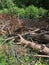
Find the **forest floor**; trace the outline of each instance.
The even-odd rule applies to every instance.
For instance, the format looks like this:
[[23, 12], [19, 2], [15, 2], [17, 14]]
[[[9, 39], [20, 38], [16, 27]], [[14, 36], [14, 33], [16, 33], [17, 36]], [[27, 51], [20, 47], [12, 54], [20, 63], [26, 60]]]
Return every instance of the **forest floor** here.
[[10, 15], [0, 14], [0, 65], [49, 65], [49, 24], [47, 20], [43, 19], [38, 20], [36, 19], [33, 20], [33, 19], [24, 18], [22, 19], [17, 18], [14, 16], [11, 17]]

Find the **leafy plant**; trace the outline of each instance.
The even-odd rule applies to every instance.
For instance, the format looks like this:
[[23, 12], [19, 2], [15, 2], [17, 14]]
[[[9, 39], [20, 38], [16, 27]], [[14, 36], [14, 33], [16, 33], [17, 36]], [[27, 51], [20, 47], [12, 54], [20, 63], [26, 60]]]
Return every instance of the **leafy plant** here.
[[47, 11], [47, 10], [40, 7], [39, 10], [39, 17], [42, 17], [46, 15]]
[[[9, 8], [4, 8], [3, 10], [0, 10], [0, 13], [4, 13], [8, 14], [6, 13], [11, 14], [15, 14], [17, 17], [19, 13], [20, 17], [33, 18], [37, 18], [35, 19], [42, 18], [44, 16], [46, 16], [47, 10], [42, 8], [38, 8], [32, 5], [27, 7], [24, 9], [25, 8], [20, 8], [16, 7], [13, 3], [10, 2], [12, 1], [7, 1], [7, 7]], [[8, 5], [8, 3], [9, 3], [9, 4]], [[11, 7], [9, 7], [9, 6], [10, 6]]]
[[32, 18], [38, 17], [38, 8], [33, 6], [33, 5], [26, 8], [26, 13], [27, 17]]

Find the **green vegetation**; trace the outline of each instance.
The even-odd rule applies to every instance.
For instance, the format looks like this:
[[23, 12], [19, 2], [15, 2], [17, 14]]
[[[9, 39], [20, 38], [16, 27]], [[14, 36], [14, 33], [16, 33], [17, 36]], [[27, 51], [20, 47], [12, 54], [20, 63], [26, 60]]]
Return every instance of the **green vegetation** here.
[[[0, 14], [13, 14], [17, 16], [18, 16], [19, 13], [19, 16], [23, 18], [23, 17], [26, 18], [30, 18], [39, 19], [45, 17], [49, 17], [49, 0], [0, 0]], [[19, 57], [18, 62], [16, 57], [15, 59], [15, 55], [14, 52], [15, 54], [14, 50], [15, 46], [14, 47], [14, 42], [13, 41], [9, 41], [8, 43], [3, 44], [4, 40], [6, 37], [7, 36], [0, 35], [0, 45], [2, 48], [2, 45], [6, 45], [10, 48], [12, 52], [10, 54], [10, 51], [8, 52], [4, 50], [0, 49], [0, 65], [29, 65], [28, 63], [33, 63], [31, 62], [35, 63], [34, 62], [36, 59], [35, 65], [49, 65], [49, 60], [47, 57], [46, 59], [33, 57], [28, 56], [24, 56], [23, 58], [23, 62], [26, 64], [24, 64], [21, 62], [20, 61], [21, 59]], [[33, 53], [33, 52], [32, 51], [32, 53]], [[31, 65], [33, 64], [30, 64]], [[19, 59], [20, 59], [20, 60], [19, 60]]]
[[[39, 2], [39, 0], [36, 0], [36, 2], [34, 0], [30, 1], [29, 0], [26, 1], [26, 0], [25, 1], [22, 0], [22, 1], [21, 0], [4, 0], [4, 1], [2, 0], [2, 1], [0, 1], [0, 13], [3, 13], [3, 14], [16, 14], [16, 16], [18, 16], [18, 13], [21, 17], [26, 17], [26, 18], [42, 18], [42, 17], [46, 17], [46, 16], [49, 17], [49, 13], [48, 10], [46, 10], [46, 8], [45, 9], [41, 7], [37, 7], [37, 6], [35, 6], [34, 4], [31, 4], [34, 3], [37, 4]], [[27, 6], [27, 3], [28, 3], [28, 6]], [[40, 3], [43, 4], [43, 3]], [[31, 3], [31, 2], [33, 2]], [[19, 7], [19, 6], [21, 6]], [[16, 4], [15, 3], [16, 3]], [[29, 4], [30, 3], [30, 4]], [[21, 8], [20, 8], [21, 7]]]
[[14, 0], [14, 3], [16, 3], [16, 6], [21, 7], [25, 7], [33, 4], [34, 5], [38, 7], [42, 7], [46, 9], [49, 9], [49, 0], [48, 1], [46, 0]]
[[[3, 39], [7, 38], [2, 35], [0, 37], [1, 42], [0, 40], [0, 65], [16, 65], [14, 64], [19, 65], [24, 65], [33, 64], [34, 63], [36, 65], [49, 65], [49, 59], [47, 58], [43, 59], [45, 58], [42, 58], [34, 57], [30, 55], [31, 56], [27, 55], [23, 56], [19, 54], [18, 53], [16, 57], [15, 58], [15, 53], [14, 49], [15, 51], [15, 46], [13, 41], [11, 40], [3, 44], [1, 44], [5, 41]], [[30, 52], [33, 54], [33, 53], [36, 54], [34, 52]], [[16, 51], [17, 53], [17, 48]], [[6, 47], [3, 47], [4, 46]], [[8, 50], [9, 49], [11, 50]], [[47, 59], [47, 60], [46, 61], [46, 59]]]
[[20, 17], [33, 18], [42, 18], [44, 15], [45, 17], [45, 15], [47, 12], [47, 10], [42, 8], [38, 8], [32, 5], [25, 8], [26, 9], [22, 8], [19, 8], [15, 6], [16, 7], [11, 8], [11, 11], [9, 7], [9, 9], [5, 8], [2, 10], [0, 10], [0, 13], [9, 14], [10, 14], [10, 11], [13, 15], [14, 13], [17, 17], [19, 13]]

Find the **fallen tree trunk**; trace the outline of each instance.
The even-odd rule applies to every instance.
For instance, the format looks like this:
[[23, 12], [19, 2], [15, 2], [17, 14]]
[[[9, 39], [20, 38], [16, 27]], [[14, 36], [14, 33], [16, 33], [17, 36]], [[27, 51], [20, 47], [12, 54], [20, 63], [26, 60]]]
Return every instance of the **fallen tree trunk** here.
[[44, 37], [45, 40], [49, 41], [49, 35], [47, 34], [45, 34]]
[[[27, 33], [25, 33], [22, 35], [26, 34], [30, 34], [33, 38], [34, 39], [38, 41], [39, 40], [45, 42], [49, 42], [49, 35], [48, 33], [47, 35], [48, 31], [45, 33], [46, 32], [42, 33], [36, 33], [36, 30], [35, 31], [31, 31]], [[38, 32], [40, 30], [38, 29], [37, 29]]]
[[33, 50], [37, 50], [41, 52], [49, 55], [49, 48], [45, 46], [47, 45], [43, 44], [38, 44], [33, 41], [32, 42], [30, 41], [25, 40], [21, 35], [17, 35], [20, 37], [20, 42], [16, 43], [19, 44], [25, 44], [25, 47], [29, 45]]
[[[41, 29], [35, 29], [37, 30], [27, 32], [20, 35], [21, 34], [17, 34], [16, 38], [17, 37], [20, 37], [20, 42], [16, 43], [19, 44], [25, 44], [25, 47], [29, 45], [32, 49], [33, 47], [33, 50], [37, 50], [43, 53], [48, 54], [49, 54], [49, 49], [46, 45], [42, 43], [38, 44], [33, 41], [32, 42], [24, 39], [22, 36], [26, 36], [24, 35], [28, 34], [32, 35], [32, 38], [34, 35], [34, 39], [40, 40], [42, 40], [40, 41], [45, 40], [49, 41], [49, 35], [47, 34], [42, 33], [44, 34], [39, 33], [41, 34], [39, 34], [35, 33]], [[15, 39], [15, 37], [13, 37], [12, 38], [6, 39], [5, 42], [8, 40], [13, 39], [14, 38], [14, 41]], [[45, 42], [46, 41], [44, 41], [44, 42]]]

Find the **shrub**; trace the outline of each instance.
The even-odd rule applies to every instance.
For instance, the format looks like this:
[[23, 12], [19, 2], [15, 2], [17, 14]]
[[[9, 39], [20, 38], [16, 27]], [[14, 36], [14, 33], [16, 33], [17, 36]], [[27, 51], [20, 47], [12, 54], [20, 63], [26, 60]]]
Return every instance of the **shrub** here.
[[4, 13], [3, 12], [3, 10], [0, 10], [0, 14]]
[[38, 14], [38, 8], [33, 6], [34, 5], [27, 7], [26, 10], [26, 16], [30, 18], [35, 18], [39, 17]]
[[8, 9], [4, 8], [3, 11], [4, 14], [6, 14], [10, 13]]
[[18, 14], [19, 12], [20, 17], [25, 17], [25, 10], [22, 8], [20, 8]]
[[39, 10], [39, 17], [42, 17], [46, 15], [47, 11], [47, 10], [40, 7]]
[[40, 18], [46, 15], [47, 11], [47, 10], [42, 8], [38, 8], [32, 5], [26, 8], [26, 16], [30, 18]]
[[19, 13], [20, 17], [24, 17], [25, 16], [25, 12], [24, 8], [22, 8], [14, 7], [13, 10], [13, 14], [16, 14], [18, 16]]
[[43, 18], [41, 17], [46, 16], [47, 10], [42, 8], [38, 8], [32, 5], [25, 8], [26, 9], [22, 8], [19, 8], [15, 6], [14, 7], [14, 3], [11, 7], [6, 9], [5, 7], [3, 10], [0, 10], [0, 13], [6, 13], [15, 14], [17, 17], [19, 13], [20, 17], [33, 18]]

